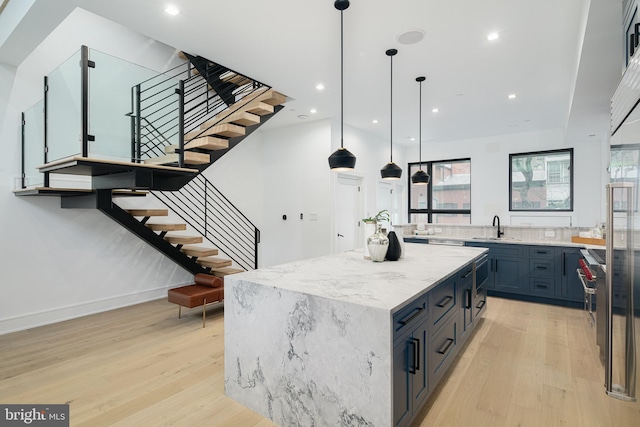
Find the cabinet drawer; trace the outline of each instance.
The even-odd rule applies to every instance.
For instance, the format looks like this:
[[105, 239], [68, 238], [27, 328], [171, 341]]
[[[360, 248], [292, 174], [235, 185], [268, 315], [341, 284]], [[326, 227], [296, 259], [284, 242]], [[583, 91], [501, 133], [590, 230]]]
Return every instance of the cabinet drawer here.
[[434, 325], [438, 325], [445, 317], [449, 313], [457, 309], [458, 304], [457, 297], [456, 280], [451, 278], [436, 287], [436, 288], [429, 292], [429, 311]]
[[528, 248], [528, 253], [529, 257], [537, 258], [541, 258], [552, 259], [556, 256], [556, 248], [552, 247], [538, 246], [532, 246]]
[[555, 297], [555, 280], [551, 278], [538, 278], [530, 277], [529, 282], [529, 290], [532, 295], [547, 297]]
[[476, 318], [482, 314], [486, 308], [486, 303], [487, 299], [486, 290], [485, 288], [479, 288], [477, 292], [473, 302], [473, 308], [474, 318]]
[[457, 338], [456, 334], [458, 326], [457, 317], [452, 317], [436, 335], [432, 337], [429, 350], [429, 367], [431, 375], [430, 384], [435, 385], [452, 361], [456, 352]]
[[470, 264], [466, 266], [458, 273], [458, 282], [459, 282], [458, 286], [459, 288], [463, 288], [467, 285], [471, 284], [473, 281], [473, 265]]
[[426, 318], [428, 311], [427, 303], [428, 299], [427, 295], [425, 294], [403, 308], [393, 316], [394, 338], [394, 342], [401, 338], [412, 330], [412, 326], [417, 324]]
[[555, 277], [555, 264], [554, 260], [550, 259], [529, 259], [529, 271], [531, 276], [552, 278]]

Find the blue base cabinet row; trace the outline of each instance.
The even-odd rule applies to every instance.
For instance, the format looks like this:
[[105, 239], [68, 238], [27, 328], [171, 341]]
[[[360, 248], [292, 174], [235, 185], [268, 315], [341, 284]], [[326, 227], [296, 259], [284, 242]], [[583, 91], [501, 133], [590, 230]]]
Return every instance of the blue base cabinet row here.
[[490, 269], [490, 276], [487, 288], [500, 296], [529, 297], [553, 303], [577, 306], [583, 302], [584, 294], [582, 285], [576, 273], [581, 256], [580, 248], [572, 247], [537, 246], [506, 243], [467, 242], [466, 246], [485, 247], [489, 249]]
[[462, 342], [467, 339], [486, 307], [486, 290], [481, 288], [479, 292], [474, 285], [474, 266], [470, 264], [461, 269], [456, 275], [445, 280], [430, 291], [396, 313], [393, 318], [394, 331], [393, 348], [393, 394], [394, 426], [401, 427], [409, 425], [424, 404], [454, 360]]

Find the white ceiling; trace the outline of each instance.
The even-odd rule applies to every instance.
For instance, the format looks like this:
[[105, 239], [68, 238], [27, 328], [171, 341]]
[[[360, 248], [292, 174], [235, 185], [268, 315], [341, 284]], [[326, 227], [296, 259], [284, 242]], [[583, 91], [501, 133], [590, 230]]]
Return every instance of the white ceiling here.
[[[384, 51], [394, 47], [400, 52], [394, 57], [393, 142], [409, 144], [408, 137], [418, 137], [418, 84], [414, 79], [422, 74], [428, 78], [423, 85], [423, 141], [445, 141], [546, 129], [566, 129], [568, 139], [586, 139], [588, 135], [607, 136], [609, 102], [622, 72], [621, 0], [447, 0], [353, 0], [344, 14], [345, 34], [345, 123], [389, 139], [390, 129], [390, 62]], [[298, 115], [308, 115], [307, 121], [339, 116], [340, 112], [340, 13], [334, 8], [332, 0], [55, 0], [11, 0], [5, 13], [17, 2], [35, 2], [23, 20], [5, 41], [0, 36], [0, 61], [17, 64], [75, 7], [81, 7], [179, 49], [209, 58], [274, 87], [292, 99], [267, 126], [282, 126], [302, 122]], [[399, 34], [410, 29], [423, 29], [426, 37], [419, 44], [404, 46], [395, 40]], [[163, 9], [170, 1], [182, 11], [176, 16], [168, 16]], [[492, 43], [485, 37], [496, 30], [501, 37]], [[327, 88], [321, 93], [314, 88], [320, 81]], [[515, 101], [506, 98], [511, 93], [517, 94]], [[441, 111], [435, 114], [430, 111], [436, 107]]]

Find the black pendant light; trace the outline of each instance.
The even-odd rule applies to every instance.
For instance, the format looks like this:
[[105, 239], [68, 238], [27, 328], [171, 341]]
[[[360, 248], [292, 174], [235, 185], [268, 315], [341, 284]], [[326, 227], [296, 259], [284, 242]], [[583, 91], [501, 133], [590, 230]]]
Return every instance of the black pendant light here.
[[386, 55], [390, 57], [391, 69], [391, 98], [390, 121], [390, 148], [391, 146], [390, 162], [388, 163], [380, 170], [382, 179], [391, 180], [395, 180], [400, 179], [402, 173], [402, 169], [398, 165], [393, 162], [393, 128], [392, 124], [393, 118], [393, 57], [399, 52], [395, 49], [390, 49], [386, 51]]
[[429, 184], [430, 177], [424, 170], [423, 172], [421, 162], [422, 156], [421, 151], [422, 139], [421, 135], [422, 109], [422, 83], [426, 78], [422, 76], [416, 78], [416, 81], [419, 82], [420, 91], [419, 112], [419, 169], [412, 175], [411, 180], [414, 185], [425, 185]]
[[330, 169], [336, 171], [350, 170], [354, 169], [356, 161], [356, 157], [344, 147], [343, 141], [344, 129], [343, 108], [344, 101], [343, 91], [344, 81], [344, 60], [343, 37], [343, 11], [349, 7], [349, 0], [336, 0], [334, 3], [335, 8], [340, 11], [341, 21], [341, 70], [341, 146], [333, 153], [328, 158]]

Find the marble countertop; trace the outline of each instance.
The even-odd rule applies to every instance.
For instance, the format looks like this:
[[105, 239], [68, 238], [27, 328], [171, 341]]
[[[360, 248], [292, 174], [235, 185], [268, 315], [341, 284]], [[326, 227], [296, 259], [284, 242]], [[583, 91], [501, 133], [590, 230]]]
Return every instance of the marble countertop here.
[[397, 261], [374, 262], [364, 259], [363, 251], [351, 251], [254, 270], [225, 277], [225, 282], [248, 282], [290, 291], [303, 293], [394, 312], [455, 273], [470, 262], [481, 256], [488, 249], [456, 246], [439, 246], [416, 243], [406, 243], [404, 257]]

